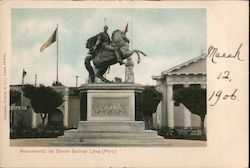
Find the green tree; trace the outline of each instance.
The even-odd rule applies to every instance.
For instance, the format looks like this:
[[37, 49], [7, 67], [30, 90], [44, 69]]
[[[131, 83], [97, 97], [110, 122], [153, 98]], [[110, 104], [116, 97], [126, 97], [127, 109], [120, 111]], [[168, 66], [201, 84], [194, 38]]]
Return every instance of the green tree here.
[[158, 92], [154, 86], [146, 86], [144, 91], [143, 94], [143, 116], [145, 123], [146, 130], [147, 129], [151, 129], [152, 127], [152, 114], [155, 113], [158, 105], [162, 99], [162, 95], [159, 91]]
[[201, 119], [201, 128], [202, 136], [207, 136], [205, 135], [204, 126], [204, 121], [207, 113], [206, 108], [206, 89], [200, 88], [192, 88], [188, 87], [190, 88], [182, 88], [174, 92], [173, 98], [177, 103], [181, 103], [192, 113], [198, 115]]
[[13, 103], [20, 104], [21, 100], [21, 92], [16, 90], [10, 90], [10, 105], [15, 104]]
[[30, 99], [31, 105], [33, 109], [36, 113], [40, 113], [41, 119], [42, 117], [42, 123], [44, 127], [46, 116], [51, 112], [55, 111], [57, 107], [59, 107], [63, 102], [63, 96], [62, 94], [57, 92], [52, 88], [41, 85], [38, 87], [36, 87], [32, 85], [25, 85], [22, 90], [23, 90], [25, 96]]

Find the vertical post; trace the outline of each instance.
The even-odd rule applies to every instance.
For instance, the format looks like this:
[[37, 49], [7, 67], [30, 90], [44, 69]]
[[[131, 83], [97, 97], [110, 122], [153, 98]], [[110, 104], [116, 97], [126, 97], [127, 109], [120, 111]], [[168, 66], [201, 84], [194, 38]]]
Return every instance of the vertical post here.
[[174, 127], [174, 108], [173, 93], [173, 85], [169, 84], [167, 86], [167, 110], [168, 118], [167, 116], [168, 120], [168, 127], [169, 127], [173, 129]]
[[78, 77], [80, 76], [76, 76], [76, 87], [78, 87]]
[[130, 45], [130, 49], [132, 49], [133, 45], [133, 27], [132, 18], [131, 21], [131, 25], [130, 23], [131, 27], [131, 34]]
[[37, 86], [37, 74], [35, 74], [35, 86]]
[[[32, 128], [36, 128], [37, 124], [37, 116], [33, 109], [31, 111], [32, 116], [31, 114], [31, 126]], [[35, 86], [37, 86], [37, 74], [35, 74]]]
[[57, 63], [56, 76], [56, 82], [58, 85], [58, 42], [59, 44], [58, 39], [58, 25], [57, 23], [57, 27], [56, 30], [57, 28], [56, 32], [57, 30], [56, 34], [57, 48]]
[[68, 106], [69, 100], [69, 88], [67, 87], [65, 87], [64, 94], [64, 101], [65, 99], [64, 104], [64, 118], [63, 116], [64, 123], [64, 127], [66, 127], [67, 129], [69, 122], [68, 118], [69, 116], [69, 110], [68, 112], [69, 108]]
[[[186, 128], [190, 128], [192, 126], [191, 123], [191, 113], [183, 104], [184, 116], [184, 130]], [[184, 86], [186, 88], [187, 88], [191, 85], [189, 83], [185, 83]], [[203, 55], [203, 51], [202, 49], [202, 53]]]

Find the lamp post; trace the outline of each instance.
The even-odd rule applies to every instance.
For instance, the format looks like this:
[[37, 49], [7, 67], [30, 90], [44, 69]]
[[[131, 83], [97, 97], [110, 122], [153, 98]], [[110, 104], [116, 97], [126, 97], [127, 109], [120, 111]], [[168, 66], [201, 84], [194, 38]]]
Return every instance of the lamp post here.
[[78, 77], [80, 76], [75, 76], [76, 78], [76, 87], [78, 87]]

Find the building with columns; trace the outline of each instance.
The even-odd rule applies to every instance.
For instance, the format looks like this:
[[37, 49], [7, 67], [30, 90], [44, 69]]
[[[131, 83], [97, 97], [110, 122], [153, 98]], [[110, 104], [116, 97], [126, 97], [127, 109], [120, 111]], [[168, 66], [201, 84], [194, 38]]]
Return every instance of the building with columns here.
[[[182, 131], [191, 129], [200, 131], [200, 125], [201, 121], [199, 116], [190, 112], [184, 105], [180, 103], [178, 104], [174, 102], [173, 97], [173, 93], [177, 90], [183, 87], [197, 87], [206, 88], [206, 59], [205, 54], [201, 56], [197, 57], [181, 64], [173, 67], [167, 70], [162, 72], [159, 76], [151, 76], [156, 82], [157, 89], [163, 94], [163, 98], [159, 105], [158, 104], [157, 110], [153, 117], [153, 125], [155, 129], [165, 127]], [[205, 128], [206, 126], [206, 120], [205, 122]]]

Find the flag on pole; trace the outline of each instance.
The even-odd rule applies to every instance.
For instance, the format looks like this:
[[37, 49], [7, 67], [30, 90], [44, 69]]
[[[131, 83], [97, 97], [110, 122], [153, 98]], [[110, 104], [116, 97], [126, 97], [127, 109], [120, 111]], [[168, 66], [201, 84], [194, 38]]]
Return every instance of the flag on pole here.
[[46, 48], [48, 47], [57, 40], [57, 27], [56, 30], [54, 32], [46, 42], [41, 46], [40, 51], [41, 52]]
[[23, 78], [26, 76], [27, 72], [23, 69], [23, 73], [22, 74]]
[[125, 29], [124, 28], [124, 33], [127, 33], [128, 31], [128, 24], [127, 22]]

